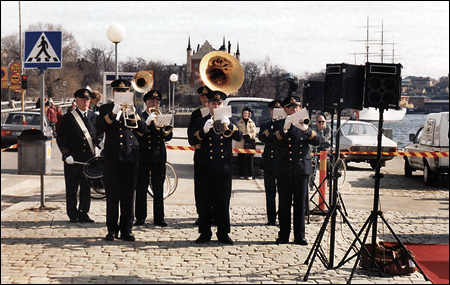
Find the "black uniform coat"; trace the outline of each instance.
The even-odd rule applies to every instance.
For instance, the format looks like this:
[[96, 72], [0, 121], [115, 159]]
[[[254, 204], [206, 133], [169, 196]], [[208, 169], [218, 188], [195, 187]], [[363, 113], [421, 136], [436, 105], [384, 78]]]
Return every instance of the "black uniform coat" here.
[[220, 235], [230, 233], [229, 205], [231, 196], [232, 180], [232, 171], [233, 167], [232, 160], [232, 140], [238, 141], [242, 139], [242, 134], [237, 126], [237, 122], [232, 118], [228, 128], [234, 130], [230, 137], [225, 137], [222, 133], [216, 134], [212, 128], [206, 134], [203, 129], [206, 121], [211, 118], [210, 114], [206, 116], [198, 119], [194, 125], [194, 137], [193, 144], [200, 144], [200, 148], [197, 152], [198, 167], [196, 170], [201, 178], [199, 181], [198, 197], [199, 227], [199, 233], [211, 234], [211, 217], [214, 210], [214, 218], [218, 228], [217, 234]]
[[292, 200], [294, 207], [294, 240], [300, 242], [305, 238], [305, 206], [307, 202], [307, 196], [309, 176], [312, 172], [312, 165], [309, 144], [316, 146], [320, 144], [320, 139], [312, 129], [308, 128], [306, 132], [292, 125], [288, 131], [284, 134], [283, 127], [286, 119], [276, 121], [275, 126], [277, 130], [275, 134], [278, 140], [279, 165], [277, 174], [279, 195], [279, 226], [280, 224], [279, 238], [284, 241], [288, 241], [289, 239], [291, 224], [291, 214]]
[[[149, 183], [149, 173], [151, 170], [151, 181], [153, 193], [153, 211], [155, 222], [159, 222], [164, 219], [163, 192], [164, 183], [166, 172], [165, 164], [167, 160], [167, 154], [165, 142], [171, 140], [174, 132], [164, 133], [162, 129], [156, 127], [155, 121], [152, 121], [144, 134], [139, 134], [139, 164], [138, 179], [136, 189], [136, 195], [135, 214], [137, 220], [145, 220], [147, 213], [147, 191]], [[144, 112], [142, 116], [144, 123], [149, 116], [149, 112]]]
[[[143, 134], [147, 131], [147, 127], [144, 121], [139, 118], [138, 122], [138, 128], [131, 129], [124, 126], [123, 114], [118, 122], [112, 112], [115, 103], [108, 103], [100, 106], [100, 113], [97, 119], [97, 128], [99, 132], [105, 133], [106, 138], [103, 152], [104, 160], [104, 185], [106, 193], [107, 205], [107, 215], [106, 220], [108, 232], [112, 233], [116, 233], [120, 230], [124, 234], [131, 233], [134, 216], [133, 210], [134, 198], [134, 194], [137, 178], [139, 154], [139, 150], [138, 133]], [[119, 214], [119, 202], [120, 204], [120, 221], [118, 226]], [[139, 111], [136, 113], [140, 116]]]
[[[77, 219], [80, 212], [84, 213], [88, 213], [90, 208], [90, 188], [88, 182], [85, 177], [83, 171], [83, 165], [79, 164], [70, 164], [64, 163], [64, 171], [66, 191], [66, 207], [67, 213], [70, 219]], [[95, 156], [91, 150], [88, 142], [81, 128], [72, 113], [67, 113], [62, 118], [60, 128], [57, 134], [57, 144], [62, 154], [63, 162], [69, 156], [73, 157], [74, 161], [81, 162], [86, 162], [91, 158]], [[97, 132], [95, 125], [97, 116], [95, 113], [89, 110], [87, 112], [86, 118], [83, 118], [80, 111], [77, 108], [76, 111], [82, 119], [92, 139], [94, 147], [101, 141], [101, 133]], [[80, 202], [78, 210], [77, 208], [77, 198], [78, 186], [80, 186]]]
[[199, 142], [198, 141], [194, 136], [194, 132], [193, 129], [196, 122], [196, 121], [202, 117], [201, 111], [199, 110], [203, 107], [199, 107], [192, 112], [187, 130], [188, 140], [189, 145], [193, 146], [195, 148], [194, 153], [194, 158], [193, 156], [194, 162], [194, 195], [196, 206], [197, 212], [198, 214], [198, 207], [197, 203], [198, 199], [198, 182], [199, 177], [197, 169], [199, 164], [198, 163], [198, 158], [197, 160], [198, 154], [198, 149], [200, 146], [200, 144], [196, 145], [194, 144]]
[[276, 221], [276, 203], [277, 183], [276, 178], [278, 167], [279, 155], [277, 152], [277, 146], [278, 140], [275, 134], [276, 129], [274, 129], [274, 122], [271, 118], [271, 120], [261, 123], [260, 128], [258, 135], [259, 140], [264, 143], [264, 151], [262, 155], [263, 162], [264, 176], [264, 182], [266, 198], [266, 208], [268, 220], [269, 223], [274, 224]]

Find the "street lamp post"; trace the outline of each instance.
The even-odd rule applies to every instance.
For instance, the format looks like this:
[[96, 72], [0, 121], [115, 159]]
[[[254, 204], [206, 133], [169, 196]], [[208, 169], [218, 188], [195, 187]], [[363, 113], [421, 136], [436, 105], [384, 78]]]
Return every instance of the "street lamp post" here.
[[[170, 80], [173, 84], [172, 95], [172, 125], [174, 128], [174, 111], [175, 103], [174, 105], [175, 89], [175, 83], [178, 79], [178, 75], [176, 74], [171, 74], [170, 76]], [[169, 89], [170, 91], [170, 87], [169, 85]]]
[[118, 79], [118, 59], [117, 46], [124, 38], [126, 34], [126, 32], [123, 26], [119, 24], [113, 24], [108, 28], [107, 32], [107, 36], [109, 40], [115, 44], [115, 79]]
[[63, 99], [63, 104], [65, 104], [66, 100], [66, 88], [67, 82], [65, 81], [63, 81], [64, 92]]

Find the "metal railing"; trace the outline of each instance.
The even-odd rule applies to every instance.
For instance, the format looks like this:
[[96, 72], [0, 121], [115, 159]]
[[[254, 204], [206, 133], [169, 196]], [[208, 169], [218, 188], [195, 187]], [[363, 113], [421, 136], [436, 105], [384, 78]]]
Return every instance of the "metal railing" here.
[[[11, 108], [10, 102], [1, 102], [1, 119], [2, 125], [6, 119], [6, 118], [10, 112], [18, 111], [22, 111], [22, 105], [20, 101], [15, 102], [15, 108]], [[25, 104], [24, 110], [27, 111], [40, 111], [40, 108], [36, 108], [36, 102], [34, 101], [26, 101]], [[59, 105], [61, 106], [61, 110], [63, 114], [66, 113], [67, 108], [71, 106], [71, 103], [69, 102], [64, 103], [55, 101], [54, 103], [55, 105]]]

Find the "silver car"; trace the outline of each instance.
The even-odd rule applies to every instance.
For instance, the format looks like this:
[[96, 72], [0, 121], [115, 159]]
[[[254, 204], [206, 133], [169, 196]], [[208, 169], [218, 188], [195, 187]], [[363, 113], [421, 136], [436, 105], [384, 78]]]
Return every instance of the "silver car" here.
[[[25, 130], [32, 129], [40, 129], [40, 120], [41, 116], [40, 112], [29, 112], [15, 111], [9, 113], [5, 121], [1, 126], [1, 147], [3, 148], [8, 147], [12, 145], [17, 144], [17, 139], [20, 134]], [[44, 135], [52, 137], [52, 129], [50, 126], [47, 116], [44, 116]]]

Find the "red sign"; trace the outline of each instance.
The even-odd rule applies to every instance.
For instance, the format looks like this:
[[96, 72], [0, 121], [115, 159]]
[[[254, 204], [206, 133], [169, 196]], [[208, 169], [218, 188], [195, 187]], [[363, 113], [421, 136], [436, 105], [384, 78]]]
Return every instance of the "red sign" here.
[[10, 69], [12, 73], [20, 73], [21, 71], [21, 65], [19, 63], [15, 62], [10, 65]]
[[10, 76], [10, 80], [11, 84], [16, 85], [20, 83], [20, 75], [18, 74], [14, 74]]

